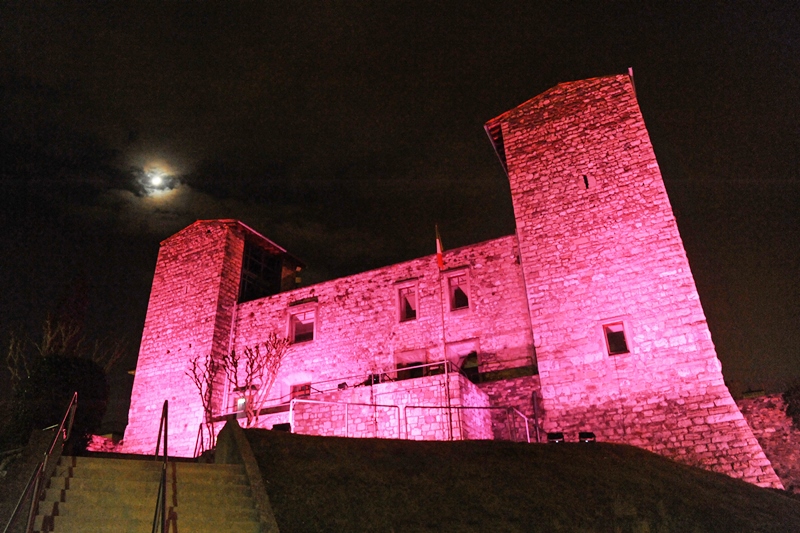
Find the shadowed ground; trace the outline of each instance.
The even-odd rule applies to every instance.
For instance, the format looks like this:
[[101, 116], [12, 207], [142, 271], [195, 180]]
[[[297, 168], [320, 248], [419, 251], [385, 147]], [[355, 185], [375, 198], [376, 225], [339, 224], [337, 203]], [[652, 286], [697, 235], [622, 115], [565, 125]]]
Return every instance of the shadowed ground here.
[[651, 453], [633, 447], [600, 443], [585, 444], [533, 445], [494, 441], [420, 442], [303, 436], [264, 430], [245, 431], [259, 463], [278, 524], [283, 532], [324, 531], [364, 531], [387, 532], [425, 531], [526, 532], [532, 531], [737, 532], [777, 532], [800, 531], [800, 502], [776, 491], [759, 488], [735, 479], [678, 464]]

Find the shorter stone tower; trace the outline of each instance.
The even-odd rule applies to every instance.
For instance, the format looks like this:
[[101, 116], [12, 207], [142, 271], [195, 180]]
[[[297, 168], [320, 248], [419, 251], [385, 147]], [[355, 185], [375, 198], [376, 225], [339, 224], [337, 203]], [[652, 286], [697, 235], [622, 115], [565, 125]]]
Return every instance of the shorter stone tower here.
[[782, 486], [724, 384], [721, 369], [630, 77], [622, 75], [562, 83], [489, 122], [486, 127], [509, 177], [540, 378], [546, 428], [576, 438], [579, 431], [592, 431], [601, 439], [640, 446], [681, 461], [739, 477], [762, 486]]
[[135, 453], [152, 453], [156, 442], [162, 405], [165, 399], [170, 402], [170, 450], [192, 450], [203, 418], [203, 408], [199, 393], [186, 374], [191, 360], [211, 354], [216, 359], [230, 349], [233, 322], [237, 302], [261, 297], [294, 288], [295, 272], [302, 265], [284, 250], [237, 220], [213, 220], [197, 222], [162, 242], [158, 257], [133, 386], [129, 416], [124, 442], [125, 451]]

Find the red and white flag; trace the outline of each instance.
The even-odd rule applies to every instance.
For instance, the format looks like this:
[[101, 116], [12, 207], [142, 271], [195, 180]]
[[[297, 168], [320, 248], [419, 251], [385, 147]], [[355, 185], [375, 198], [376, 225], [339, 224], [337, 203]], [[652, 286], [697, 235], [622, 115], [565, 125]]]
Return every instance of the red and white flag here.
[[441, 239], [438, 228], [438, 225], [435, 226], [436, 240], [436, 256], [437, 264], [440, 270], [444, 270], [443, 253], [443, 248]]

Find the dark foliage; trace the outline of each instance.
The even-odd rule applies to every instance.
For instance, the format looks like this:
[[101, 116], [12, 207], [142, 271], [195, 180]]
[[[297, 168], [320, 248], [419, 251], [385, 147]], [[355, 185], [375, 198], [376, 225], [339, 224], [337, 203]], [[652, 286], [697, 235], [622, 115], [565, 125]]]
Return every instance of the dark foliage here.
[[784, 392], [783, 397], [786, 407], [786, 412], [787, 416], [791, 417], [794, 425], [798, 429], [800, 429], [800, 383], [794, 385]]
[[22, 444], [33, 429], [46, 427], [56, 424], [60, 424], [73, 393], [78, 391], [78, 407], [76, 411], [71, 440], [73, 452], [85, 449], [91, 433], [99, 427], [105, 412], [109, 395], [109, 388], [105, 373], [99, 365], [90, 359], [52, 355], [41, 359], [31, 373], [29, 377], [21, 380], [13, 400], [13, 423], [10, 437]]

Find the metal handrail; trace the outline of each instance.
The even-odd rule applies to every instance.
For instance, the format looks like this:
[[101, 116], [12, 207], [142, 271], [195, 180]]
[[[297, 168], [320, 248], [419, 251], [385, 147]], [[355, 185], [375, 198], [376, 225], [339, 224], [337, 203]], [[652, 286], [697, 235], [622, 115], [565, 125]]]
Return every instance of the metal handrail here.
[[290, 426], [294, 433], [294, 406], [298, 403], [320, 404], [331, 405], [345, 405], [345, 437], [349, 437], [349, 406], [356, 406], [376, 408], [388, 408], [397, 409], [398, 426], [397, 429], [398, 438], [400, 438], [400, 428], [399, 424], [400, 418], [400, 406], [393, 404], [385, 404], [385, 405], [370, 403], [347, 402], [301, 399], [297, 398], [290, 401], [290, 412], [289, 416], [290, 420]]
[[159, 426], [159, 430], [155, 454], [155, 459], [157, 462], [163, 433], [164, 450], [161, 477], [151, 533], [155, 533], [160, 522], [160, 533], [166, 533], [167, 520], [166, 509], [166, 480], [168, 465], [168, 401], [165, 400], [162, 409], [162, 413]]
[[31, 533], [33, 529], [33, 523], [38, 511], [38, 507], [44, 487], [43, 480], [53, 473], [55, 466], [52, 458], [60, 440], [57, 461], [60, 457], [64, 443], [70, 437], [75, 415], [75, 411], [77, 407], [78, 393], [74, 392], [60, 425], [43, 459], [37, 466], [21, 496], [3, 532], [8, 532], [22, 506], [24, 500], [33, 488], [31, 504], [26, 525], [26, 532]]
[[[348, 406], [357, 406], [379, 408], [390, 408], [397, 409], [397, 438], [402, 438], [401, 423], [404, 427], [405, 439], [408, 439], [408, 425], [406, 409], [427, 409], [454, 410], [458, 412], [473, 410], [505, 411], [507, 416], [515, 414], [523, 420], [525, 425], [525, 439], [526, 443], [531, 443], [530, 426], [530, 418], [514, 407], [488, 406], [460, 406], [434, 405], [406, 405], [365, 403], [302, 399], [291, 399], [290, 406], [290, 424], [293, 433], [295, 428], [294, 415], [294, 406], [298, 403], [333, 405], [343, 405], [345, 409], [345, 436], [349, 436]], [[512, 439], [511, 428], [508, 426], [509, 438]], [[508, 417], [506, 421], [507, 427], [509, 422]], [[402, 410], [402, 417], [399, 415]]]
[[205, 450], [204, 434], [203, 429], [204, 424], [202, 422], [199, 426], [198, 433], [196, 437], [195, 448], [194, 447], [193, 457], [198, 457], [207, 450]]
[[[309, 383], [314, 393], [332, 392], [338, 390], [340, 384], [346, 383], [348, 387], [370, 386], [388, 382], [405, 381], [391, 378], [391, 374], [395, 374], [399, 371], [405, 371], [442, 366], [442, 374], [459, 374], [467, 378], [460, 367], [448, 359], [433, 362], [420, 364], [399, 369], [395, 366], [388, 366], [372, 372], [355, 374]], [[266, 398], [262, 410], [289, 403], [292, 399], [290, 393]], [[229, 415], [237, 414], [237, 411], [227, 411], [227, 406], [224, 412], [215, 417], [214, 421], [222, 421]], [[373, 376], [381, 376], [388, 379], [368, 383]], [[439, 374], [429, 374], [424, 377]], [[442, 365], [447, 365], [447, 369]]]

